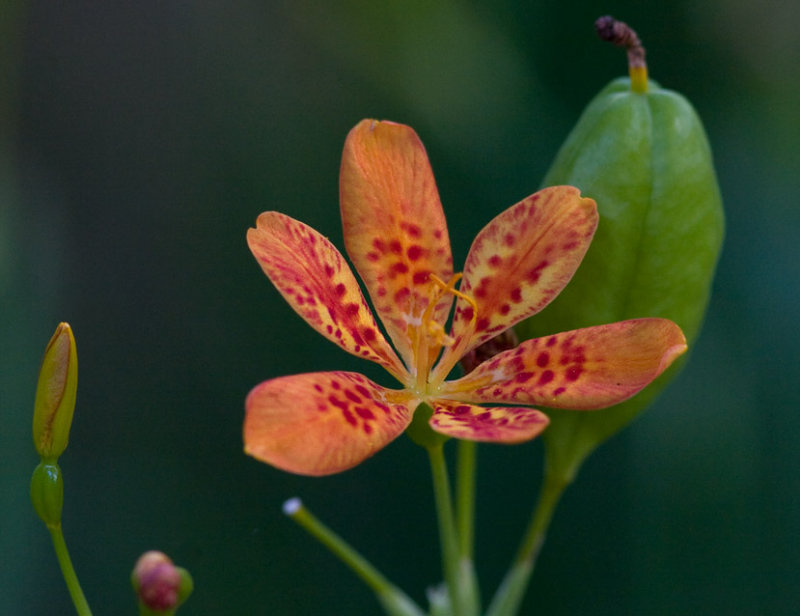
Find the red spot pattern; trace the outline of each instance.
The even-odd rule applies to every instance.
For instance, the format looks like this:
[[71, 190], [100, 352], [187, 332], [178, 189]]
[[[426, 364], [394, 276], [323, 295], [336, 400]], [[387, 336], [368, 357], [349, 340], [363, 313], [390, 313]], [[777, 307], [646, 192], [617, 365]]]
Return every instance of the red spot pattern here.
[[[418, 238], [421, 236], [422, 232], [421, 228], [416, 224], [410, 222], [404, 221], [400, 225], [403, 230], [412, 238]], [[438, 235], [436, 235], [437, 239], [441, 237], [441, 230], [437, 230]]]
[[407, 300], [411, 293], [411, 290], [407, 287], [402, 287], [397, 290], [394, 296], [394, 300], [398, 305], [402, 305]]
[[536, 386], [543, 386], [553, 381], [555, 375], [552, 370], [546, 370], [541, 373]]
[[576, 381], [580, 376], [583, 370], [580, 366], [573, 365], [566, 369], [565, 376], [566, 380], [571, 381]]
[[418, 260], [423, 254], [424, 250], [421, 246], [417, 245], [411, 245], [407, 250], [407, 256], [409, 260], [414, 261]]
[[[400, 365], [371, 315], [357, 283], [341, 254], [328, 240], [306, 225], [287, 216], [273, 212], [260, 215], [256, 228], [248, 231], [248, 244], [265, 272], [291, 306], [315, 329], [350, 352], [395, 370]], [[373, 332], [365, 338], [365, 331]]]
[[361, 406], [357, 406], [353, 408], [358, 416], [365, 420], [371, 421], [375, 420], [375, 416], [368, 408]]
[[[577, 190], [562, 187], [542, 191], [513, 206], [495, 218], [479, 233], [472, 245], [464, 267], [464, 276], [460, 290], [473, 298], [477, 305], [478, 318], [489, 318], [490, 324], [479, 332], [469, 348], [488, 340], [490, 336], [539, 311], [553, 299], [570, 278], [580, 262], [596, 225], [596, 210], [580, 199]], [[456, 319], [453, 328], [453, 335], [458, 336], [469, 324], [462, 319]]]
[[392, 264], [389, 270], [390, 274], [390, 278], [393, 278], [398, 275], [408, 273], [409, 269], [408, 265], [404, 262], [395, 262], [397, 263]]
[[435, 404], [435, 411], [430, 424], [435, 430], [454, 437], [478, 441], [487, 441], [513, 443], [528, 440], [542, 431], [548, 422], [546, 416], [535, 409], [523, 408], [487, 408], [464, 404], [451, 405]]
[[[547, 405], [547, 401], [564, 394], [568, 389], [580, 384], [587, 373], [587, 362], [586, 343], [578, 343], [574, 334], [525, 341], [514, 349], [503, 352], [475, 368], [452, 386], [455, 391], [470, 390], [469, 382], [477, 383], [476, 398], [480, 402], [538, 404]], [[598, 361], [599, 357], [594, 357], [593, 361]]]
[[413, 276], [413, 283], [416, 285], [421, 285], [426, 283], [430, 281], [430, 276], [431, 272], [427, 270], [422, 270], [420, 271], [416, 271]]
[[527, 275], [527, 279], [529, 283], [534, 284], [538, 282], [541, 276], [543, 271], [549, 264], [548, 260], [543, 260], [530, 270]]
[[[312, 388], [315, 397], [314, 408], [323, 413], [334, 409], [344, 421], [340, 425], [350, 428], [360, 430], [367, 435], [381, 429], [379, 423], [387, 422], [391, 425], [400, 420], [400, 416], [385, 399], [385, 390], [360, 374], [336, 372], [337, 373], [321, 373], [330, 376], [326, 383], [314, 383]], [[406, 408], [402, 405], [393, 405], [399, 408]]]
[[[429, 298], [432, 284], [430, 277], [432, 272], [444, 280], [450, 277], [452, 259], [443, 229], [425, 228], [417, 221], [398, 219], [398, 215], [403, 213], [402, 207], [400, 211], [394, 211], [388, 222], [380, 231], [381, 235], [370, 238], [369, 243], [370, 249], [366, 251], [364, 260], [356, 262], [375, 303], [375, 308], [401, 353], [408, 359], [410, 352], [410, 341], [408, 337], [408, 321], [420, 318]], [[445, 308], [436, 308], [435, 319], [443, 324], [446, 319]]]

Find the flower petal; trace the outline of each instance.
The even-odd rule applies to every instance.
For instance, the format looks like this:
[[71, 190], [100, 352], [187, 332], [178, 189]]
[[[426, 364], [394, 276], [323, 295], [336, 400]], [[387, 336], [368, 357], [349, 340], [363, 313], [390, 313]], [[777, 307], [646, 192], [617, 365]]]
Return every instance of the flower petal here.
[[434, 400], [434, 413], [430, 420], [430, 425], [435, 431], [456, 438], [467, 440], [510, 444], [523, 442], [533, 438], [543, 431], [550, 421], [544, 413], [535, 409], [523, 407], [502, 407], [488, 408], [444, 400]]
[[687, 347], [683, 333], [677, 325], [666, 319], [649, 318], [632, 320], [571, 331], [543, 338], [527, 340], [514, 349], [504, 352], [485, 362], [461, 379], [444, 383], [440, 392], [449, 398], [474, 402], [539, 405], [556, 408], [592, 410], [618, 403], [634, 395], [661, 374]]
[[245, 453], [281, 469], [298, 474], [318, 476], [336, 473], [355, 466], [381, 449], [403, 432], [410, 422], [412, 413], [417, 403], [401, 392], [385, 389], [358, 373], [344, 372], [317, 372], [276, 378], [262, 383], [254, 388], [247, 397], [244, 430]]
[[354, 276], [341, 254], [330, 241], [308, 225], [277, 212], [264, 212], [257, 218], [257, 228], [247, 230], [247, 243], [263, 270], [293, 309], [321, 334], [354, 355], [374, 361], [380, 364], [401, 381], [405, 379], [406, 371], [379, 329]]
[[[460, 291], [472, 297], [476, 303], [475, 332], [463, 352], [468, 351], [523, 319], [538, 312], [554, 299], [571, 278], [589, 246], [597, 224], [596, 204], [592, 199], [580, 197], [578, 189], [566, 185], [543, 189], [501, 213], [480, 232], [471, 246], [464, 268], [464, 276]], [[473, 307], [459, 298], [452, 329], [455, 338], [470, 334], [470, 322], [473, 317]]]
[[[346, 250], [367, 288], [376, 311], [407, 366], [413, 365], [413, 341], [409, 333], [409, 324], [418, 323], [429, 301], [433, 287], [429, 277], [431, 273], [446, 281], [452, 277], [452, 259], [447, 228], [434, 178], [424, 146], [412, 128], [400, 124], [363, 120], [349, 132], [344, 148], [340, 176], [340, 201]], [[440, 300], [433, 317], [443, 327], [452, 304], [452, 295], [448, 294]]]

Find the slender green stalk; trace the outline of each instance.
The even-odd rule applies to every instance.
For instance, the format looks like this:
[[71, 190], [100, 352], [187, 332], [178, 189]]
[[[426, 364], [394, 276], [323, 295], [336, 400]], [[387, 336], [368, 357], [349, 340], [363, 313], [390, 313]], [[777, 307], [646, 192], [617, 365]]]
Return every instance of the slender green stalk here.
[[50, 532], [55, 552], [66, 584], [74, 605], [79, 616], [91, 616], [92, 613], [81, 588], [69, 555], [60, 524], [54, 525], [47, 525]]
[[475, 492], [477, 443], [473, 441], [458, 440], [456, 479], [456, 522], [459, 557], [459, 582], [461, 591], [465, 596], [466, 603], [472, 606], [473, 612], [477, 614], [480, 610], [480, 589], [474, 565], [475, 501]]
[[352, 547], [308, 511], [299, 499], [293, 498], [284, 503], [283, 512], [290, 517], [325, 546], [345, 564], [373, 590], [388, 616], [424, 616], [424, 612], [403, 592], [386, 579], [377, 569]]
[[515, 559], [493, 599], [485, 616], [513, 616], [517, 614], [534, 569], [537, 557], [544, 542], [546, 534], [556, 506], [569, 482], [562, 474], [546, 472], [537, 504]]
[[559, 476], [547, 473], [544, 479], [537, 505], [516, 558], [516, 562], [530, 561], [535, 564], [536, 559], [544, 541], [553, 514], [562, 494], [568, 483]]
[[431, 466], [435, 499], [438, 518], [444, 576], [454, 616], [477, 616], [479, 609], [477, 601], [477, 587], [470, 559], [462, 559], [459, 550], [459, 541], [456, 527], [449, 481], [443, 449], [443, 443], [427, 446]]
[[475, 489], [476, 455], [477, 445], [474, 441], [460, 440], [458, 444], [456, 495], [456, 520], [459, 545], [459, 553], [462, 559], [473, 560], [474, 540]]
[[442, 444], [438, 444], [427, 447], [431, 466], [435, 501], [438, 519], [445, 582], [448, 588], [451, 602], [456, 606], [458, 593], [458, 577], [457, 573], [459, 560], [458, 543], [452, 506], [448, 474]]

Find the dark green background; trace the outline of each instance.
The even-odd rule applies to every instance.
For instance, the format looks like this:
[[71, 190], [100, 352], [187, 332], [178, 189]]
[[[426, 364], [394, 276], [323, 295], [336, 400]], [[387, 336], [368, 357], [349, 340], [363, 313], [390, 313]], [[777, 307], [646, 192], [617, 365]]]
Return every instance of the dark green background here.
[[[648, 413], [592, 456], [559, 507], [524, 612], [553, 615], [793, 614], [800, 603], [800, 403], [798, 392], [798, 177], [800, 50], [798, 3], [727, 0], [667, 2], [305, 2], [161, 2], [5, 2], [1, 12], [0, 189], [0, 613], [15, 615], [69, 614], [72, 609], [47, 536], [26, 499], [30, 474], [37, 460], [31, 445], [30, 416], [38, 362], [58, 320], [72, 323], [81, 360], [78, 403], [69, 448], [61, 460], [66, 486], [64, 525], [72, 556], [95, 614], [135, 614], [128, 573], [140, 552], [157, 547], [191, 570], [197, 590], [181, 614], [376, 614], [378, 605], [354, 577], [280, 513], [282, 500], [297, 495], [421, 602], [425, 586], [439, 580], [439, 559], [426, 457], [404, 437], [350, 473], [317, 480], [286, 475], [242, 455], [243, 396], [264, 378], [307, 370], [358, 369], [389, 384], [385, 376], [322, 339], [288, 309], [246, 250], [245, 232], [262, 210], [277, 209], [310, 223], [341, 246], [337, 176], [346, 131], [365, 116], [412, 124], [428, 148], [451, 229], [456, 262], [462, 262], [472, 237], [495, 214], [534, 190], [584, 105], [608, 80], [625, 73], [624, 54], [594, 37], [593, 18], [610, 12], [634, 25], [646, 43], [652, 77], [688, 96], [704, 120], [714, 149], [729, 226], [706, 327], [683, 374]], [[542, 466], [539, 444], [480, 448], [477, 554], [485, 595], [495, 590], [534, 500]]]

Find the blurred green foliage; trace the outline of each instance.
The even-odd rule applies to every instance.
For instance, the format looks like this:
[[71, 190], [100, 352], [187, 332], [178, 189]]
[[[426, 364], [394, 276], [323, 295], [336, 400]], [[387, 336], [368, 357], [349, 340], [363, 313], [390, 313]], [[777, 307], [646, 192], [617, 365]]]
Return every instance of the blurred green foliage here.
[[[40, 352], [58, 321], [69, 320], [81, 349], [81, 382], [69, 449], [60, 460], [65, 485], [64, 530], [87, 597], [98, 613], [135, 613], [127, 578], [138, 555], [160, 548], [192, 571], [197, 587], [182, 614], [377, 614], [377, 604], [356, 579], [279, 513], [283, 499], [297, 494], [417, 600], [440, 573], [432, 498], [424, 454], [404, 438], [355, 470], [322, 481], [285, 475], [243, 456], [241, 442], [242, 401], [250, 387], [270, 376], [317, 369], [371, 369], [323, 340], [286, 307], [247, 252], [243, 234], [262, 210], [277, 209], [308, 222], [342, 246], [338, 214], [338, 165], [345, 134], [362, 117], [387, 118], [413, 125], [428, 148], [451, 230], [456, 262], [463, 262], [471, 238], [493, 215], [537, 189], [558, 147], [590, 98], [610, 79], [625, 72], [618, 51], [594, 38], [593, 19], [609, 12], [635, 26], [645, 44], [652, 77], [689, 97], [707, 127], [726, 207], [727, 237], [706, 325], [682, 374], [653, 408], [591, 457], [559, 507], [525, 608], [549, 614], [792, 613], [800, 602], [800, 464], [798, 398], [798, 228], [796, 150], [800, 140], [797, 5], [726, 1], [660, 3], [418, 1], [313, 3], [309, 1], [160, 3], [147, 0], [137, 3], [33, 2], [0, 15], [18, 53], [2, 54], [4, 114], [0, 137], [0, 452], [0, 595], [5, 613], [39, 615], [72, 611], [48, 538], [28, 501], [28, 481], [37, 458], [30, 441], [31, 414]], [[541, 473], [541, 448], [534, 445], [480, 448], [477, 556], [487, 595], [499, 580], [522, 531]]]

